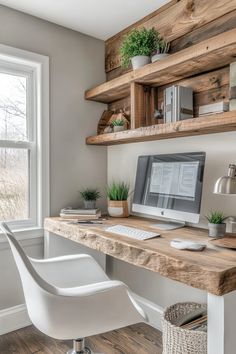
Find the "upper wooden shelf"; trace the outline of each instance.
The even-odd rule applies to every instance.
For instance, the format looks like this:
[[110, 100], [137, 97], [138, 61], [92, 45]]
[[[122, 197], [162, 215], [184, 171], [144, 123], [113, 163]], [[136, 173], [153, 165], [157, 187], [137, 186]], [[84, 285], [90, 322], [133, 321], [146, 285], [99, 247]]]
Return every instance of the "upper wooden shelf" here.
[[155, 63], [147, 65], [139, 69], [130, 72], [110, 81], [104, 83], [85, 92], [85, 99], [106, 103], [112, 102], [128, 96], [130, 92], [130, 82], [137, 82], [146, 85], [161, 86], [173, 82], [201, 73], [222, 67], [227, 65], [236, 59], [236, 29], [231, 30], [203, 41], [197, 44], [175, 53], [164, 59]]
[[95, 136], [86, 137], [86, 143], [89, 145], [103, 145], [107, 146], [111, 145], [156, 140], [167, 139], [179, 137], [188, 136], [207, 134], [236, 130], [236, 111], [232, 111], [223, 113], [180, 121], [173, 123], [155, 125], [116, 133], [103, 134]]

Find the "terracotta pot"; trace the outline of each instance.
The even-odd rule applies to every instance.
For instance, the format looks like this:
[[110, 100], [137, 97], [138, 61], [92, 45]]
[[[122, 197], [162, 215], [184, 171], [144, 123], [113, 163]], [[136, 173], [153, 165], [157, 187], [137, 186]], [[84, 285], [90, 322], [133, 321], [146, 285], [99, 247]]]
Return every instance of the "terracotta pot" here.
[[149, 56], [139, 55], [140, 56], [136, 56], [132, 58], [131, 57], [132, 66], [134, 70], [144, 66], [150, 63], [151, 62], [151, 58]]
[[126, 201], [116, 201], [108, 200], [108, 214], [112, 217], [128, 217], [129, 215], [128, 203], [126, 199]]
[[226, 225], [225, 223], [219, 224], [208, 223], [209, 235], [210, 237], [219, 238], [225, 236], [226, 230]]

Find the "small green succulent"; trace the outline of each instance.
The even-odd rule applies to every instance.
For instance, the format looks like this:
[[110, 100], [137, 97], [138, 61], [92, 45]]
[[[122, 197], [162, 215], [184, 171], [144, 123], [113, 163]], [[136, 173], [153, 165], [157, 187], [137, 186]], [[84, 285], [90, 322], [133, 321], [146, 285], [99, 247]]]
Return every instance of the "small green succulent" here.
[[216, 224], [222, 224], [225, 219], [228, 218], [222, 213], [224, 212], [216, 211], [211, 211], [209, 215], [207, 216], [206, 217], [209, 222], [209, 223]]
[[81, 191], [80, 192], [81, 197], [85, 200], [88, 201], [95, 201], [101, 197], [101, 195], [98, 189], [94, 188], [87, 188]]

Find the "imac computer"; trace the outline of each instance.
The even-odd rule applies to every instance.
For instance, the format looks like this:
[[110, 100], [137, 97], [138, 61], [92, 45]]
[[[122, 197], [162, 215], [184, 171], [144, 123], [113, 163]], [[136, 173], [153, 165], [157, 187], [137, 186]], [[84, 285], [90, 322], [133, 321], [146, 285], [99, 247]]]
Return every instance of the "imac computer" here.
[[138, 161], [135, 188], [132, 209], [133, 212], [164, 218], [170, 221], [166, 224], [158, 224], [158, 227], [165, 229], [172, 229], [184, 226], [185, 222], [195, 223], [199, 223], [202, 192], [204, 168], [205, 162], [205, 152], [194, 152], [192, 153], [182, 153], [146, 156], [139, 156]]

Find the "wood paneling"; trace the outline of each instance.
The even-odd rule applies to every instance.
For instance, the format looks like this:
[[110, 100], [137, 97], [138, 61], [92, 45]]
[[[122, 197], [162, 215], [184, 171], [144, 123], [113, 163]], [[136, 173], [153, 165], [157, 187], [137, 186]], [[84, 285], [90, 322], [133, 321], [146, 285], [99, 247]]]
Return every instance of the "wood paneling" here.
[[122, 41], [124, 37], [129, 31], [135, 27], [142, 27], [146, 24], [145, 23], [152, 19], [157, 17], [166, 10], [170, 8], [170, 7], [175, 4], [180, 0], [172, 0], [167, 4], [163, 6], [159, 9], [135, 23], [135, 24], [128, 27], [124, 30], [118, 33], [117, 34], [106, 41], [105, 50], [106, 51], [105, 58], [105, 64], [106, 72], [107, 72], [116, 68], [120, 66], [119, 49]]
[[147, 65], [139, 69], [133, 71], [86, 91], [85, 98], [87, 99], [104, 102], [110, 102], [118, 100], [129, 95], [130, 83], [133, 82], [141, 83], [145, 85], [149, 85], [162, 86], [203, 72], [207, 72], [227, 65], [235, 60], [236, 52], [236, 28], [227, 32], [211, 38], [171, 55], [165, 59], [155, 63]]
[[[119, 354], [151, 354], [162, 354], [162, 337], [159, 331], [145, 324], [138, 324], [88, 338], [87, 337], [86, 344], [92, 349], [94, 353]], [[72, 348], [72, 341], [66, 341], [56, 340], [45, 335], [39, 332], [35, 327], [31, 326], [0, 336], [0, 354], [7, 354], [65, 354], [68, 350]]]
[[141, 128], [134, 130], [129, 130], [117, 133], [113, 133], [96, 136], [91, 136], [86, 139], [86, 143], [89, 145], [111, 145], [156, 140], [160, 140], [181, 137], [217, 133], [236, 130], [236, 114], [234, 110], [230, 112], [227, 112], [203, 117], [190, 119], [176, 122], [177, 123], [159, 124]]
[[[84, 226], [77, 224], [72, 224], [64, 221], [59, 218], [49, 218], [45, 219], [45, 230], [82, 244], [88, 247], [99, 251], [121, 260], [159, 273], [163, 276], [216, 295], [224, 295], [236, 289], [236, 255], [235, 251], [226, 249], [216, 248], [211, 243], [206, 230], [195, 228], [185, 227], [177, 230], [165, 231], [156, 229], [161, 235], [161, 237], [142, 241], [104, 231], [104, 228], [117, 224], [120, 224], [143, 229], [144, 230], [153, 231], [152, 225], [157, 223], [155, 220], [135, 217], [127, 218], [108, 218], [102, 225]], [[207, 247], [203, 252], [179, 251], [170, 246], [170, 241], [176, 238], [183, 238], [207, 243]]]
[[[147, 28], [155, 27], [166, 39], [168, 41], [173, 41], [184, 36], [190, 32], [199, 28], [235, 10], [236, 10], [236, 0], [186, 0], [181, 0], [177, 2], [174, 2], [168, 6], [160, 9], [152, 16], [137, 23], [113, 37], [106, 42], [106, 71], [108, 72], [120, 66], [119, 49], [125, 34], [132, 28], [145, 26]], [[213, 26], [206, 30], [202, 35], [204, 37], [199, 40], [207, 38], [206, 32], [210, 36], [214, 35], [214, 28], [216, 33], [220, 33], [216, 31], [217, 24], [213, 24]], [[228, 27], [224, 25], [224, 22], [228, 21], [230, 29], [233, 21], [227, 18], [222, 20], [219, 31], [221, 32]], [[175, 42], [173, 46], [172, 50], [179, 50], [186, 46], [185, 41], [182, 47]], [[195, 34], [195, 40], [197, 37], [196, 32]]]

